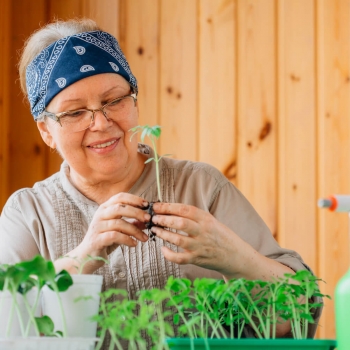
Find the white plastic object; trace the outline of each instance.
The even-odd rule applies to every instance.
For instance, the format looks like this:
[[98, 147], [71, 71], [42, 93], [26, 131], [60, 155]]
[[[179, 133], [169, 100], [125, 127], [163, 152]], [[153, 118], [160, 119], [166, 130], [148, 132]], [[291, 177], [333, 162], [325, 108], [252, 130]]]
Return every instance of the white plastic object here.
[[0, 349], [3, 350], [92, 350], [95, 348], [95, 344], [98, 339], [96, 338], [66, 338], [44, 337], [29, 337], [31, 338], [4, 339], [0, 339]]
[[[0, 338], [7, 337], [7, 328], [10, 321], [10, 315], [13, 302], [13, 298], [9, 290], [4, 292], [0, 292]], [[24, 303], [23, 296], [19, 293], [16, 294], [16, 299], [21, 317], [24, 327], [26, 327], [28, 323], [29, 319], [29, 314], [26, 307]], [[22, 335], [20, 324], [17, 312], [15, 308], [14, 311], [12, 321], [10, 327], [9, 337], [21, 337]], [[36, 296], [37, 290], [38, 289], [34, 288], [27, 293], [26, 297], [29, 304], [31, 308], [33, 308]], [[28, 335], [35, 335], [35, 330], [32, 324]], [[39, 309], [36, 309], [35, 316], [39, 316]]]
[[[103, 276], [99, 275], [72, 275], [73, 285], [67, 291], [59, 293], [61, 299], [65, 317], [68, 337], [75, 337], [92, 338], [96, 337], [97, 323], [90, 320], [91, 317], [98, 314], [100, 298], [99, 294], [102, 288]], [[46, 286], [42, 290], [42, 296], [41, 300], [42, 306], [42, 314], [50, 317], [54, 323], [55, 327], [55, 331], [63, 331], [63, 322], [60, 308], [56, 293]]]

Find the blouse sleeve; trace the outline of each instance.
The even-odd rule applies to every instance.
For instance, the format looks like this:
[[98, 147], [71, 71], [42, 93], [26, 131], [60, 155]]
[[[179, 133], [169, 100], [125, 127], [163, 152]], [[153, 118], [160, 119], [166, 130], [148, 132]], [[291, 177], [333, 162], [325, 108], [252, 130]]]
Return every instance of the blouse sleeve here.
[[22, 205], [17, 201], [19, 193], [17, 192], [10, 197], [4, 207], [0, 217], [0, 263], [12, 264], [17, 262], [31, 259], [36, 255], [40, 254], [40, 240], [38, 232], [42, 231], [40, 223], [33, 206], [28, 203], [26, 205]]

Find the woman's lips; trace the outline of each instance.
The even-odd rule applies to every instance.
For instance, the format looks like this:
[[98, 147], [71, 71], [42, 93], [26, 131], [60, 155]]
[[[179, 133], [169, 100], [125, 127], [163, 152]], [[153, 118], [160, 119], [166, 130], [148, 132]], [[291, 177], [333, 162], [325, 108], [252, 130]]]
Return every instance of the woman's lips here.
[[93, 143], [88, 146], [87, 147], [91, 149], [98, 153], [103, 153], [108, 152], [115, 148], [117, 145], [120, 139], [121, 138], [116, 139], [115, 137], [114, 139], [112, 139], [104, 141], [100, 141]]

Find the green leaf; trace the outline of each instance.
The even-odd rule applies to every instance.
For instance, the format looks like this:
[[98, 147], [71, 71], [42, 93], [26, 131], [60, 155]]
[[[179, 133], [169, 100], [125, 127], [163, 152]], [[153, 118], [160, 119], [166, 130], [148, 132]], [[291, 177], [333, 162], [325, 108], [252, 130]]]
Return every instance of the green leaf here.
[[54, 289], [53, 288], [52, 284], [55, 283], [59, 292], [63, 292], [67, 290], [72, 284], [73, 286], [73, 281], [71, 276], [66, 270], [62, 270], [56, 275], [54, 281], [49, 281], [48, 284], [49, 288], [52, 289]]
[[161, 127], [158, 125], [156, 125], [152, 127], [151, 130], [152, 135], [156, 137], [158, 139], [160, 137], [161, 133]]
[[143, 163], [146, 164], [154, 160], [154, 158], [150, 158]]
[[38, 329], [40, 333], [46, 336], [50, 336], [54, 335], [54, 324], [50, 317], [45, 315], [46, 316], [39, 317], [35, 317], [35, 321], [37, 325]]
[[141, 141], [144, 142], [144, 140], [145, 136], [149, 136], [150, 132], [150, 130], [148, 126], [149, 125], [146, 125], [143, 130], [140, 139], [141, 137]]

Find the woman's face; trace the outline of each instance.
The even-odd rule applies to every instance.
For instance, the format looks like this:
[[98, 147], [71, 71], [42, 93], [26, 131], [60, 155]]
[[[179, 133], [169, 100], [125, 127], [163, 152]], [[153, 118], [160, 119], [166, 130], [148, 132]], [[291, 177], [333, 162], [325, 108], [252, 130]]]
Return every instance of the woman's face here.
[[[118, 115], [113, 115], [113, 119], [107, 120], [101, 111], [95, 112], [95, 120], [92, 126], [84, 131], [73, 132], [53, 120], [49, 119], [45, 122], [39, 122], [38, 127], [44, 140], [50, 147], [55, 148], [68, 163], [71, 169], [71, 175], [75, 175], [85, 181], [94, 184], [104, 181], [120, 181], [137, 165], [137, 140], [135, 136], [130, 143], [130, 134], [129, 129], [137, 125], [138, 115], [137, 107], [133, 103], [129, 112]], [[92, 76], [81, 80], [69, 86], [53, 98], [46, 110], [53, 113], [57, 113], [84, 108], [96, 109], [116, 98], [130, 94], [130, 86], [124, 78], [119, 75], [111, 73], [105, 73]]]

